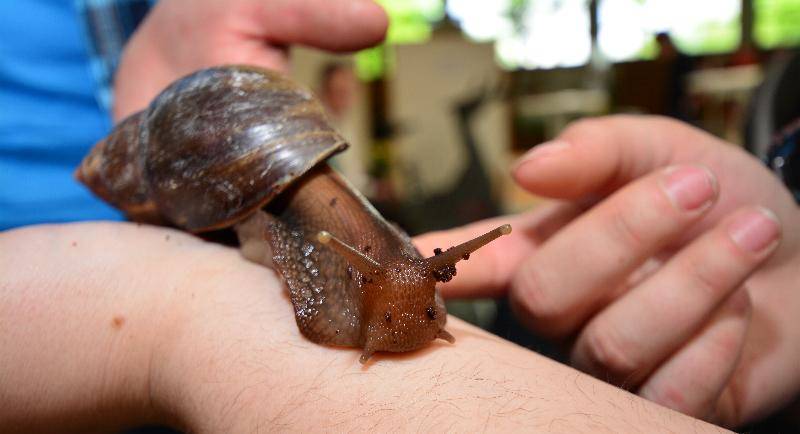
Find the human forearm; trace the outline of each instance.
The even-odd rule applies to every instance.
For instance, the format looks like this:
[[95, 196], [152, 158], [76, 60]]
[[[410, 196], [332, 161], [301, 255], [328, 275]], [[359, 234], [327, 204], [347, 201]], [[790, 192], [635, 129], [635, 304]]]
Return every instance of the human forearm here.
[[[0, 393], [6, 406], [0, 409], [0, 427], [5, 432], [51, 431], [69, 424], [73, 430], [121, 426], [149, 421], [164, 423], [199, 433], [254, 432], [259, 429], [334, 430], [446, 429], [471, 431], [484, 426], [494, 430], [535, 429], [546, 431], [712, 431], [716, 428], [657, 406], [453, 319], [448, 327], [457, 338], [455, 345], [435, 343], [424, 350], [400, 355], [379, 354], [366, 367], [358, 363], [359, 351], [319, 346], [304, 339], [296, 329], [291, 304], [271, 271], [243, 260], [236, 250], [208, 244], [178, 232], [128, 224], [90, 224], [39, 228], [0, 236], [3, 255], [2, 378]], [[48, 271], [55, 272], [57, 284], [49, 284]], [[50, 267], [36, 269], [36, 262]], [[23, 277], [7, 278], [21, 272]]]
[[[171, 289], [179, 285], [180, 275], [164, 273], [180, 258], [166, 256], [180, 249], [174, 241], [169, 249], [157, 249], [153, 241], [169, 244], [170, 232], [111, 224], [83, 224], [58, 226], [41, 226], [0, 233], [0, 385], [0, 432], [65, 432], [92, 429], [104, 430], [164, 418], [156, 412], [149, 398], [149, 369], [154, 361], [151, 356], [169, 317], [166, 310], [171, 300]], [[132, 236], [136, 232], [145, 236]]]
[[258, 428], [295, 430], [300, 432], [339, 431], [439, 430], [472, 431], [486, 427], [497, 432], [518, 429], [565, 432], [587, 431], [632, 432], [690, 431], [711, 432], [719, 429], [666, 409], [517, 346], [451, 317], [448, 327], [456, 337], [455, 345], [437, 341], [423, 350], [404, 354], [378, 354], [366, 367], [358, 363], [359, 350], [327, 347], [314, 344], [299, 335], [288, 298], [274, 287], [273, 274], [262, 268], [248, 265], [218, 276], [210, 291], [186, 304], [173, 360], [163, 371], [164, 378], [183, 378], [167, 389], [184, 398], [179, 410], [199, 432], [256, 432]]
[[[232, 357], [217, 361], [214, 367], [198, 365], [194, 382], [201, 384], [199, 393], [192, 394], [198, 411], [213, 401], [216, 408], [212, 413], [192, 416], [203, 432], [255, 432], [257, 427], [302, 431], [387, 431], [395, 429], [422, 431], [443, 430], [468, 432], [483, 428], [493, 431], [534, 430], [549, 432], [716, 432], [717, 428], [670, 411], [561, 365], [484, 333], [456, 320], [449, 327], [457, 333], [457, 345], [436, 344], [421, 352], [399, 356], [381, 356], [372, 364], [364, 368], [359, 365], [357, 351], [324, 348], [298, 341], [279, 354], [267, 349], [272, 344], [261, 341], [261, 349], [252, 358]], [[267, 362], [269, 356], [282, 358]]]

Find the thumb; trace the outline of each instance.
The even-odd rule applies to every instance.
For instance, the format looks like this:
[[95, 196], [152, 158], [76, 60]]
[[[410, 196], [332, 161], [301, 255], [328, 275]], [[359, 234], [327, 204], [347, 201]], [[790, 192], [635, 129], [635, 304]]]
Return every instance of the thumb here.
[[572, 124], [555, 140], [535, 147], [521, 158], [512, 170], [515, 180], [524, 188], [536, 194], [552, 198], [577, 199], [589, 196], [604, 196], [631, 181], [661, 167], [685, 161], [703, 162], [703, 152], [720, 139], [675, 120], [663, 117], [621, 115], [582, 120]]
[[251, 34], [265, 39], [271, 43], [281, 45], [299, 44], [332, 51], [353, 51], [378, 44], [384, 39], [388, 25], [388, 18], [384, 10], [372, 0], [288, 0], [266, 1], [254, 1], [254, 7]]
[[374, 45], [384, 38], [388, 23], [386, 13], [372, 0], [245, 0], [234, 2], [207, 1], [189, 5], [190, 0], [158, 3], [127, 44], [115, 76], [115, 118], [120, 119], [142, 108], [162, 89], [172, 81], [197, 69], [210, 66], [236, 63], [251, 64], [284, 71], [288, 68], [287, 47], [292, 44], [301, 44], [334, 51], [350, 51]]

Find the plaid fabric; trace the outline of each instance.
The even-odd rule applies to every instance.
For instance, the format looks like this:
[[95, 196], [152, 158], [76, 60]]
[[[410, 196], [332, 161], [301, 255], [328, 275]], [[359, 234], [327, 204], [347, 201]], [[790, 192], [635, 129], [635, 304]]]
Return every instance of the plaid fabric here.
[[90, 58], [91, 71], [97, 82], [96, 98], [99, 104], [106, 110], [110, 110], [112, 103], [112, 89], [114, 73], [118, 65], [122, 50], [126, 42], [157, 0], [75, 0], [79, 14], [83, 22]]

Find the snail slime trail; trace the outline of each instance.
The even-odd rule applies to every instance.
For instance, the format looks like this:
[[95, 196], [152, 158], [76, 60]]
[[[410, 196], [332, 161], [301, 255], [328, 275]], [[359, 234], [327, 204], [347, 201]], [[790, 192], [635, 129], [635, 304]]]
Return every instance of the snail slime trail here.
[[506, 224], [483, 235], [424, 259], [404, 232], [384, 220], [366, 199], [324, 162], [347, 147], [345, 140], [329, 125], [324, 110], [311, 92], [280, 74], [250, 66], [229, 66], [200, 70], [170, 85], [144, 110], [126, 119], [94, 147], [75, 174], [98, 196], [125, 212], [132, 220], [173, 225], [194, 233], [233, 227], [239, 239], [243, 257], [276, 270], [289, 290], [299, 331], [314, 343], [362, 348], [362, 364], [378, 351], [400, 352], [418, 349], [438, 337], [453, 343], [454, 339], [445, 329], [447, 313], [436, 283], [453, 278], [457, 261], [468, 258], [470, 253], [512, 229]]

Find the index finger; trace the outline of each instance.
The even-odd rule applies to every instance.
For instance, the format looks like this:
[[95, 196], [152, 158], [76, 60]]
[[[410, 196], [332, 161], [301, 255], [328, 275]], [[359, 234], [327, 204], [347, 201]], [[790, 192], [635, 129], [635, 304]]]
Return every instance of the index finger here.
[[[528, 191], [551, 198], [570, 199], [584, 198], [588, 195], [605, 196], [628, 183], [658, 169], [678, 163], [693, 162], [702, 162], [714, 168], [712, 163], [719, 158], [708, 159], [707, 155], [709, 148], [723, 143], [720, 139], [693, 127], [672, 119], [656, 116], [617, 115], [581, 120], [572, 124], [554, 141], [535, 147], [519, 160], [513, 171], [514, 179]], [[723, 152], [727, 147], [717, 147], [715, 153]]]
[[278, 0], [254, 2], [253, 23], [258, 28], [248, 29], [252, 35], [266, 39], [271, 43], [281, 45], [299, 44], [332, 51], [341, 52], [353, 51], [370, 47], [379, 43], [384, 39], [388, 25], [388, 19], [384, 10], [372, 0]]
[[470, 255], [470, 260], [458, 262], [456, 277], [449, 282], [440, 285], [444, 298], [475, 298], [504, 296], [512, 276], [522, 261], [528, 257], [551, 235], [570, 221], [581, 212], [582, 208], [574, 204], [558, 202], [552, 202], [540, 206], [534, 210], [515, 215], [504, 216], [488, 219], [450, 230], [432, 232], [415, 237], [413, 241], [423, 256], [430, 256], [436, 247], [445, 249], [463, 242], [502, 224], [510, 224], [513, 229], [510, 235], [498, 238]]

